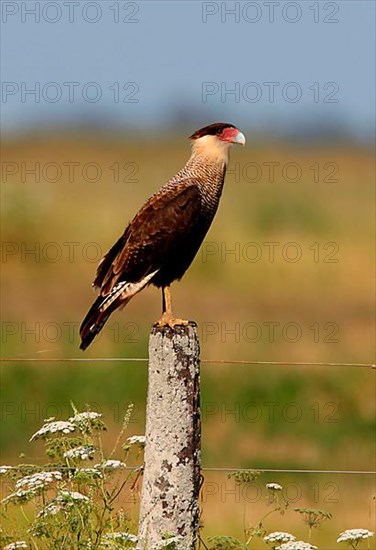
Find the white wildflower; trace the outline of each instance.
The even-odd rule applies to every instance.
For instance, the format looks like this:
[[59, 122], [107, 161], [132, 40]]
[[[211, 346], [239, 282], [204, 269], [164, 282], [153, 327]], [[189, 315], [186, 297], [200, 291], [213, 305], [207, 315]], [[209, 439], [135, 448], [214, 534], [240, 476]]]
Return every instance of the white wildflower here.
[[96, 450], [95, 447], [91, 446], [81, 446], [70, 449], [63, 454], [63, 457], [69, 459], [75, 459], [86, 460], [90, 458], [94, 455]]
[[278, 542], [279, 543], [291, 542], [296, 541], [296, 537], [289, 533], [285, 532], [272, 532], [264, 537], [264, 541], [267, 543], [274, 543]]
[[373, 537], [374, 533], [366, 529], [352, 529], [342, 532], [336, 542], [357, 541]]
[[[18, 480], [15, 485], [16, 491], [1, 501], [4, 505], [12, 501], [14, 504], [24, 502], [40, 494], [40, 490], [49, 487], [53, 482], [62, 480], [62, 474], [58, 471], [52, 471], [48, 472], [40, 472], [26, 476]], [[88, 497], [82, 497], [86, 499]]]
[[76, 469], [73, 477], [76, 477], [80, 475], [81, 473], [85, 475], [91, 476], [94, 478], [103, 478], [102, 472], [95, 468], [78, 468], [80, 469]]
[[63, 490], [59, 495], [48, 504], [38, 513], [38, 517], [45, 517], [51, 515], [55, 515], [62, 510], [73, 507], [75, 503], [83, 503], [88, 504], [92, 501], [86, 496], [78, 492], [72, 491]]
[[63, 490], [60, 494], [61, 498], [66, 500], [69, 501], [69, 500], [76, 501], [84, 502], [88, 503], [91, 502], [89, 498], [81, 493], [74, 491]]
[[53, 422], [49, 422], [41, 427], [30, 439], [30, 442], [38, 438], [42, 438], [50, 434], [53, 434], [57, 432], [61, 432], [67, 434], [71, 432], [75, 431], [76, 427], [72, 422], [68, 421], [55, 421]]
[[27, 543], [24, 541], [16, 541], [5, 546], [4, 549], [5, 550], [14, 550], [23, 549], [27, 549]]
[[267, 485], [266, 483], [266, 488], [273, 491], [280, 491], [282, 490], [282, 486], [280, 484], [274, 483], [268, 483]]
[[3, 465], [1, 466], [0, 467], [0, 475], [4, 475], [5, 474], [9, 471], [13, 469], [13, 467], [11, 466]]
[[73, 416], [73, 417], [69, 418], [69, 422], [75, 423], [79, 423], [84, 422], [90, 420], [94, 420], [103, 416], [101, 415], [103, 414], [91, 411], [85, 411], [87, 412], [78, 413]]
[[146, 437], [144, 436], [130, 436], [132, 437], [128, 437], [127, 440], [128, 441], [130, 445], [137, 444], [142, 445], [140, 446], [145, 446], [146, 441]]
[[41, 510], [40, 511], [37, 516], [38, 518], [43, 517], [55, 515], [59, 512], [64, 508], [64, 504], [63, 503], [58, 501], [58, 499], [56, 499], [47, 505]]
[[26, 476], [18, 480], [15, 485], [16, 491], [24, 491], [35, 490], [46, 487], [55, 481], [62, 481], [62, 476], [61, 472], [57, 471], [51, 471], [49, 472], [41, 472]]
[[95, 469], [104, 470], [110, 471], [113, 470], [124, 468], [126, 467], [126, 464], [119, 460], [107, 460], [100, 464], [96, 464], [94, 467]]
[[19, 490], [15, 492], [10, 494], [0, 502], [5, 505], [11, 502], [12, 504], [22, 503], [32, 498], [37, 495], [37, 491], [35, 490]]
[[282, 545], [277, 547], [276, 550], [317, 550], [317, 547], [305, 542], [301, 541], [293, 541], [282, 544]]

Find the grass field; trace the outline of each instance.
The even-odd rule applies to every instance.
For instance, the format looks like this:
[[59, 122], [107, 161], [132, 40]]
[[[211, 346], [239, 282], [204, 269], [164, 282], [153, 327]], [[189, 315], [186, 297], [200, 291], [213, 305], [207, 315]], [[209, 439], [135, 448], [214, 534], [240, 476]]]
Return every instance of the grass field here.
[[[374, 356], [374, 325], [372, 293], [375, 273], [373, 244], [374, 160], [371, 151], [350, 145], [301, 146], [283, 143], [249, 141], [246, 148], [234, 150], [220, 209], [200, 253], [182, 282], [173, 285], [173, 303], [177, 314], [195, 320], [199, 327], [202, 359], [371, 363]], [[51, 358], [146, 357], [149, 327], [159, 317], [161, 298], [157, 290], [150, 287], [110, 319], [100, 339], [84, 355], [80, 352], [77, 328], [94, 296], [90, 287], [98, 260], [119, 235], [142, 202], [185, 163], [189, 150], [186, 141], [169, 139], [131, 142], [117, 138], [94, 139], [83, 135], [38, 137], [4, 145], [2, 155], [2, 269], [2, 356], [43, 359]], [[375, 370], [357, 367], [264, 366], [202, 363], [203, 466], [212, 467], [374, 470]], [[19, 453], [37, 459], [41, 449], [26, 442], [47, 417], [68, 418], [71, 400], [81, 408], [87, 403], [105, 414], [109, 428], [104, 441], [110, 447], [130, 400], [136, 405], [130, 431], [143, 434], [145, 418], [146, 363], [53, 363], [36, 361], [32, 363], [2, 363], [2, 463], [17, 463]], [[259, 481], [260, 496], [250, 497], [234, 492], [234, 483], [221, 473], [206, 473], [203, 496], [205, 533], [241, 535], [244, 524], [254, 522], [265, 506], [263, 479], [297, 487], [294, 507], [312, 506], [330, 511], [334, 517], [316, 532], [314, 541], [328, 546], [340, 530], [353, 527], [372, 528], [375, 516], [371, 506], [374, 492], [369, 476], [272, 474]], [[293, 512], [273, 521], [272, 527], [305, 535]]]

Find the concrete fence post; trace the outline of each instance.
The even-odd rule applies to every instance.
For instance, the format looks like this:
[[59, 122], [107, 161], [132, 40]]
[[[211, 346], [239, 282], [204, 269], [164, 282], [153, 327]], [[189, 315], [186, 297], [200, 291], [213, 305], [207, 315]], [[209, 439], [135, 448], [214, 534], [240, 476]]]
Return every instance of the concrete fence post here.
[[186, 326], [180, 325], [173, 328], [153, 326], [149, 343], [149, 360], [145, 460], [140, 513], [138, 550], [152, 550], [162, 546], [164, 538], [172, 536], [177, 537], [174, 548], [178, 550], [193, 550], [196, 546], [199, 522], [200, 458], [201, 437], [199, 344], [195, 322], [191, 322]]

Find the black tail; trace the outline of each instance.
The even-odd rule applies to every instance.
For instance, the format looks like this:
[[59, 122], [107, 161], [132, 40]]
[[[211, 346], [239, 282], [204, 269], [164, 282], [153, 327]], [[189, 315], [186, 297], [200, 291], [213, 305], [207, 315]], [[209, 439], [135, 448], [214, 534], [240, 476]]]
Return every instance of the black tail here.
[[80, 330], [81, 341], [80, 349], [84, 350], [88, 347], [95, 337], [101, 330], [109, 317], [118, 307], [126, 305], [132, 297], [145, 287], [159, 270], [155, 270], [136, 282], [131, 282], [121, 281], [116, 284], [109, 293], [104, 296], [99, 296], [91, 307], [81, 325]]
[[99, 296], [92, 305], [82, 323], [80, 329], [81, 342], [80, 349], [84, 350], [88, 347], [95, 337], [101, 330], [111, 314], [119, 307], [125, 305], [131, 299], [132, 295], [124, 295], [123, 291], [124, 287], [129, 287], [129, 283], [119, 283], [110, 293], [105, 296]]
[[89, 310], [81, 325], [80, 330], [81, 341], [80, 348], [81, 350], [85, 350], [91, 343], [96, 335], [100, 332], [113, 310], [108, 309], [104, 312], [101, 312], [101, 306], [104, 300], [102, 296], [99, 296], [95, 301]]

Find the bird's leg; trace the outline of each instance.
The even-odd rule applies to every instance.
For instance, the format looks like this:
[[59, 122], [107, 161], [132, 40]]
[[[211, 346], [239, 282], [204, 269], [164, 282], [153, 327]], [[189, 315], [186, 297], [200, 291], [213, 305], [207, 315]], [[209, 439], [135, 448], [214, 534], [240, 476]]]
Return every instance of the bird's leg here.
[[161, 317], [157, 324], [160, 326], [164, 326], [169, 325], [167, 326], [173, 327], [176, 325], [188, 325], [188, 321], [174, 317], [172, 312], [171, 299], [170, 287], [165, 285], [162, 289], [162, 302], [163, 312]]
[[162, 301], [163, 313], [167, 314], [172, 315], [171, 297], [170, 288], [169, 286], [165, 286], [167, 287], [162, 287]]

